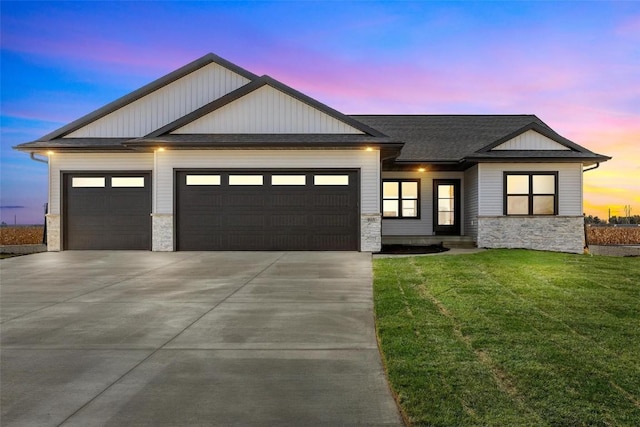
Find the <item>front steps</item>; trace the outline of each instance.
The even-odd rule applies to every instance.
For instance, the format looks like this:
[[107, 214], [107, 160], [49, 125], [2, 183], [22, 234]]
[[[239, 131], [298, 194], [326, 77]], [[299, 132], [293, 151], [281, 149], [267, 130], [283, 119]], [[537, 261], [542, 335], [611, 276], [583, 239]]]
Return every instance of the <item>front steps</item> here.
[[476, 248], [476, 243], [472, 236], [457, 236], [435, 235], [433, 236], [382, 236], [382, 244], [398, 244], [415, 246], [442, 245], [447, 248]]

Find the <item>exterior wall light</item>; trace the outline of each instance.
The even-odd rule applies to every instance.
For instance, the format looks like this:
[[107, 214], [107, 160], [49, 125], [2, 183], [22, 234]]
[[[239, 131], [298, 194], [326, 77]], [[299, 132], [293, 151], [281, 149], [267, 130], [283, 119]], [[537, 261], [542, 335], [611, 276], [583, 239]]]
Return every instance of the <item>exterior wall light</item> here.
[[422, 167], [418, 169], [418, 172], [424, 172], [427, 170], [423, 167]]
[[54, 151], [47, 151], [47, 155], [53, 155], [54, 153]]

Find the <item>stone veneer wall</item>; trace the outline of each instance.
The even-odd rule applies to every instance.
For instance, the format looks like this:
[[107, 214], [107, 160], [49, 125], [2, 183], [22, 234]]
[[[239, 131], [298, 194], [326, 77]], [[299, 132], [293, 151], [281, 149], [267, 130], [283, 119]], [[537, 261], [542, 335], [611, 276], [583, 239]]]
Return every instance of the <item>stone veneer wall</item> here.
[[173, 226], [174, 228], [173, 214], [153, 214], [152, 219], [152, 251], [174, 251], [173, 236]]
[[360, 250], [363, 252], [379, 252], [381, 249], [381, 214], [361, 214], [361, 245]]
[[478, 229], [477, 246], [483, 248], [519, 248], [576, 253], [584, 253], [584, 216], [527, 216], [523, 217], [513, 216], [478, 216]]
[[61, 220], [60, 215], [56, 214], [46, 214], [47, 236], [47, 251], [61, 251]]

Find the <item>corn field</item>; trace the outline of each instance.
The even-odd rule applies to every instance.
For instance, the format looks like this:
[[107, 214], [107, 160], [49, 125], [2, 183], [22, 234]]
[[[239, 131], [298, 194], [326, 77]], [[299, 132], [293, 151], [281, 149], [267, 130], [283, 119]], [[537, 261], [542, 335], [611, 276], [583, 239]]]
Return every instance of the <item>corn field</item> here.
[[37, 244], [41, 244], [43, 240], [44, 226], [4, 226], [0, 228], [0, 245], [18, 245]]
[[587, 226], [587, 240], [589, 245], [640, 245], [640, 226], [632, 227], [607, 227]]

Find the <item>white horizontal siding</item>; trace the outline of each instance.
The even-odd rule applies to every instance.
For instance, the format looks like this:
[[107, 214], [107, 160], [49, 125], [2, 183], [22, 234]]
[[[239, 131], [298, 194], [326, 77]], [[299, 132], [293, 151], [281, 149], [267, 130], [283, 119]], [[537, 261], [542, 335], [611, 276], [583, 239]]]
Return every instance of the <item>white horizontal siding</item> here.
[[[420, 179], [420, 219], [382, 219], [382, 236], [399, 236], [404, 235], [418, 236], [433, 235], [433, 179], [460, 179], [462, 188], [464, 187], [463, 173], [459, 172], [382, 172], [382, 179]], [[461, 202], [464, 206], [464, 197], [462, 197]], [[462, 208], [461, 212], [465, 212], [463, 205]]]
[[246, 84], [249, 80], [215, 63], [211, 63], [117, 110], [67, 135], [66, 137], [140, 137], [146, 135], [159, 128]]
[[477, 227], [478, 205], [478, 166], [476, 165], [465, 171], [464, 178], [464, 204], [465, 208], [463, 221], [466, 235], [471, 236], [475, 239], [477, 238]]
[[188, 169], [192, 168], [229, 170], [236, 169], [270, 169], [274, 168], [303, 169], [360, 169], [361, 193], [361, 214], [376, 214], [380, 212], [379, 191], [379, 151], [349, 150], [238, 150], [210, 151], [190, 150], [188, 151], [168, 151], [156, 153], [156, 196], [155, 212], [161, 214], [173, 214], [174, 198], [174, 169]]
[[172, 132], [173, 134], [232, 133], [306, 133], [361, 134], [364, 133], [321, 111], [270, 86], [264, 86], [239, 99], [212, 112]]
[[503, 215], [503, 203], [504, 199], [503, 186], [503, 171], [517, 171], [530, 172], [545, 171], [558, 172], [558, 182], [559, 192], [558, 197], [559, 215], [583, 215], [583, 208], [582, 165], [578, 163], [488, 163], [479, 165], [479, 216], [498, 216]]
[[492, 150], [551, 150], [555, 151], [562, 150], [570, 150], [570, 148], [558, 143], [547, 137], [533, 130], [529, 130], [493, 148]]
[[49, 193], [49, 212], [52, 214], [61, 214], [61, 172], [98, 171], [153, 171], [153, 154], [147, 153], [77, 153], [71, 154], [63, 153], [59, 153], [54, 155], [50, 156], [49, 163], [50, 182]]

